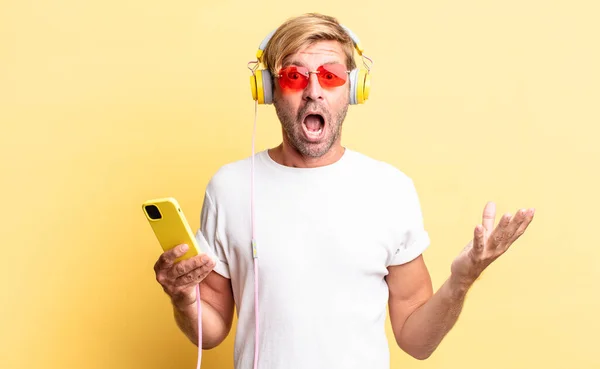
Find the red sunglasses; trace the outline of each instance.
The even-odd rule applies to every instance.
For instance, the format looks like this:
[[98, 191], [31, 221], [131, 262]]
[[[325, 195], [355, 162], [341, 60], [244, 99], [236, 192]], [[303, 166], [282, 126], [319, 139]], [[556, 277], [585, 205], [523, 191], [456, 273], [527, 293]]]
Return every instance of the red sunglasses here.
[[343, 64], [326, 64], [318, 67], [316, 71], [310, 71], [306, 67], [291, 65], [281, 69], [278, 78], [280, 87], [284, 90], [289, 90], [298, 91], [307, 87], [310, 75], [313, 73], [317, 75], [320, 85], [324, 88], [332, 88], [341, 86], [347, 81], [349, 72]]

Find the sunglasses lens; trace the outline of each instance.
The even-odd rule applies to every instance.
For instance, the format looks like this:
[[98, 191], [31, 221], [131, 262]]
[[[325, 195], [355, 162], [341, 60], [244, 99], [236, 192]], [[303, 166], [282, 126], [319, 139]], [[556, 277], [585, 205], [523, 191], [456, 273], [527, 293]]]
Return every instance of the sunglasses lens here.
[[[279, 79], [280, 87], [284, 90], [289, 90], [296, 91], [301, 90], [307, 87], [309, 79], [309, 71], [307, 67], [295, 66], [292, 65], [281, 69]], [[328, 64], [320, 66], [317, 70], [319, 82], [323, 88], [331, 88], [341, 86], [346, 82], [348, 77], [345, 65], [341, 64]]]
[[325, 88], [330, 87], [337, 87], [342, 85], [346, 82], [347, 78], [347, 73], [345, 65], [339, 64], [327, 64], [318, 68], [319, 73], [318, 75], [320, 84]]
[[308, 69], [303, 67], [291, 66], [282, 69], [280, 72], [279, 84], [282, 89], [300, 90], [305, 88], [308, 83]]

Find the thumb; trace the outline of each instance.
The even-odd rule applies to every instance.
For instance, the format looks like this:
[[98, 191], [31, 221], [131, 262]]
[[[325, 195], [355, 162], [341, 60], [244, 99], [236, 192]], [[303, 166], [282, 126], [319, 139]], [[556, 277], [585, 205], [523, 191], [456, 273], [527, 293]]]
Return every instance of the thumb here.
[[473, 245], [473, 249], [475, 253], [482, 253], [484, 248], [484, 227], [481, 225], [477, 225], [474, 230]]

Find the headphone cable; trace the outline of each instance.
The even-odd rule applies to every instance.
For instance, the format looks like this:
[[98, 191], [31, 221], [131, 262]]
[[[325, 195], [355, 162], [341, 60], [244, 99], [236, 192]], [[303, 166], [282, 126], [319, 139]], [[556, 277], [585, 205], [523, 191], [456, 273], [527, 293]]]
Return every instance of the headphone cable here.
[[202, 311], [201, 304], [199, 283], [197, 283], [195, 288], [196, 288], [197, 310], [198, 332], [198, 356], [196, 369], [200, 369], [201, 365], [202, 355]]
[[255, 324], [255, 341], [254, 364], [254, 369], [257, 369], [258, 361], [259, 333], [259, 314], [258, 291], [258, 259], [255, 228], [255, 196], [254, 192], [255, 172], [255, 144], [257, 120], [258, 108], [258, 101], [255, 100], [255, 113], [252, 138], [251, 175], [251, 212], [252, 234], [252, 241], [251, 241], [254, 266], [254, 290]]

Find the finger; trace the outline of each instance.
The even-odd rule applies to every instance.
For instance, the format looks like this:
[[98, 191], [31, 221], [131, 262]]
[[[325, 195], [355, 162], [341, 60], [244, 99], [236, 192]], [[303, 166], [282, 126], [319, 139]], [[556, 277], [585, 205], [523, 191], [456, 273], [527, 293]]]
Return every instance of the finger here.
[[485, 233], [488, 235], [493, 231], [496, 213], [496, 207], [495, 203], [491, 202], [488, 202], [484, 208], [482, 224], [485, 230]]
[[186, 273], [187, 274], [182, 275], [175, 280], [175, 286], [179, 287], [186, 286], [192, 286], [197, 284], [203, 280], [213, 269], [215, 264], [212, 260], [203, 264], [199, 267]]
[[156, 265], [160, 269], [167, 269], [171, 267], [174, 263], [177, 258], [185, 254], [189, 248], [186, 244], [182, 244], [174, 247], [169, 250], [164, 252], [159, 258]]
[[528, 209], [525, 213], [524, 218], [517, 230], [515, 232], [512, 236], [510, 240], [511, 243], [517, 240], [525, 231], [533, 219], [534, 213], [535, 213], [535, 209]]
[[512, 217], [510, 213], [505, 213], [501, 218], [497, 226], [490, 235], [488, 239], [486, 244], [486, 248], [491, 249], [495, 249], [499, 246], [503, 244], [506, 239], [506, 230], [510, 222]]
[[189, 259], [180, 261], [171, 267], [167, 273], [168, 278], [172, 279], [176, 279], [185, 274], [202, 266], [211, 260], [207, 255], [198, 255]]
[[511, 239], [513, 236], [517, 231], [525, 219], [526, 211], [525, 209], [520, 209], [511, 220], [507, 227], [506, 226], [505, 235], [505, 239]]
[[172, 267], [175, 261], [178, 257], [182, 256], [186, 253], [189, 248], [187, 244], [182, 244], [176, 246], [169, 250], [164, 252], [159, 258], [155, 264], [155, 271], [162, 269], [168, 269]]
[[473, 249], [475, 253], [479, 253], [483, 252], [484, 246], [484, 229], [482, 225], [477, 225], [475, 228], [474, 232], [473, 245]]

